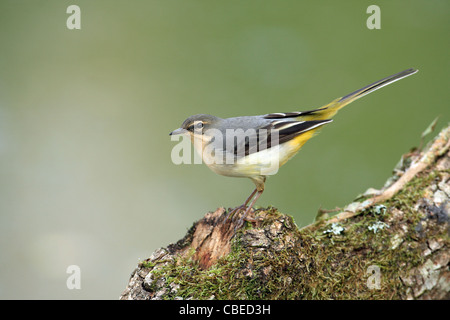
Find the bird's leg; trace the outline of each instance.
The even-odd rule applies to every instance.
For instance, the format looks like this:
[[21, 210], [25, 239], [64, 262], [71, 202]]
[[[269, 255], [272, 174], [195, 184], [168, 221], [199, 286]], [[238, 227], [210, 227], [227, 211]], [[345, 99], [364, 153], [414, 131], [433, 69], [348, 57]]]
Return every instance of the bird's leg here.
[[244, 203], [244, 204], [235, 208], [228, 213], [226, 217], [225, 222], [229, 219], [228, 218], [232, 216], [242, 210], [246, 208], [248, 203], [253, 197], [257, 191], [256, 187], [255, 189], [247, 199]]
[[253, 219], [249, 220], [249, 218], [246, 218], [247, 215], [253, 207], [256, 202], [263, 192], [265, 190], [259, 190], [261, 191], [254, 190], [257, 191], [257, 192], [254, 199], [253, 200], [250, 205], [247, 209], [243, 215], [240, 219], [236, 227], [237, 228], [238, 228], [242, 225], [244, 220], [246, 220], [253, 221], [251, 220], [257, 221]]

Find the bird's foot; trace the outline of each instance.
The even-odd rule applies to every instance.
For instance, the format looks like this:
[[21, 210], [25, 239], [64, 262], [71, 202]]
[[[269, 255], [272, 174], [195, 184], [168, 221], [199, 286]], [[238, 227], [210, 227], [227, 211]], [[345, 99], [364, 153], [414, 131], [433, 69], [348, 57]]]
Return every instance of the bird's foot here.
[[233, 221], [233, 217], [239, 214], [239, 212], [240, 212], [247, 209], [247, 206], [245, 205], [241, 205], [231, 210], [227, 215], [225, 219], [225, 222], [227, 222], [230, 217]]
[[256, 224], [262, 221], [264, 219], [258, 218], [254, 218], [247, 215], [254, 209], [252, 207], [248, 207], [247, 209], [239, 220], [235, 228], [235, 230], [241, 228], [244, 222], [245, 221]]

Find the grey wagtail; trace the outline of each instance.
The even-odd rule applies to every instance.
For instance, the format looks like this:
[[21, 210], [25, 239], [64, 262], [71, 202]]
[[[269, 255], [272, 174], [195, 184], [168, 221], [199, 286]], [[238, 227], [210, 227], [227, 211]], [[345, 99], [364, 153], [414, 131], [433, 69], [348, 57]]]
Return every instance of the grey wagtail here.
[[255, 189], [241, 206], [237, 207], [228, 213], [227, 217], [242, 210], [246, 210], [238, 224], [240, 225], [263, 192], [267, 175], [272, 175], [299, 151], [306, 141], [313, 137], [316, 132], [324, 125], [331, 122], [334, 115], [342, 108], [348, 104], [376, 90], [417, 72], [417, 69], [408, 69], [380, 80], [366, 86], [349, 94], [334, 100], [322, 107], [314, 110], [283, 113], [275, 113], [253, 116], [243, 116], [223, 119], [215, 116], [204, 114], [193, 115], [185, 120], [180, 128], [173, 131], [170, 135], [182, 134], [190, 137], [195, 149], [201, 156], [206, 165], [217, 174], [234, 177], [248, 177], [257, 185]]

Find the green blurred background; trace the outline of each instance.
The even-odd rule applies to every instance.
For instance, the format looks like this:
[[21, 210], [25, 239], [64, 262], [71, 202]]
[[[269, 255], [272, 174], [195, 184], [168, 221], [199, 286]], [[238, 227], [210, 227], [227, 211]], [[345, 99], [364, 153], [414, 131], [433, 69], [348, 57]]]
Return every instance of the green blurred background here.
[[[293, 216], [299, 227], [311, 223], [320, 206], [329, 209], [347, 204], [369, 187], [381, 188], [403, 153], [419, 143], [421, 133], [436, 116], [441, 116], [436, 130], [440, 130], [449, 121], [449, 1], [304, 1], [170, 1], [33, 1], [1, 0], [0, 8], [0, 298], [118, 299], [134, 267], [158, 248], [180, 239], [195, 220], [220, 206], [233, 207], [241, 204], [253, 189], [251, 180], [217, 176], [203, 165], [173, 165], [170, 150], [177, 144], [167, 135], [191, 114], [208, 113], [224, 117], [304, 110], [318, 107], [383, 77], [411, 67], [420, 69], [419, 73], [365, 97], [342, 110], [328, 126], [267, 182], [265, 192], [258, 202], [260, 206], [272, 205]], [[368, 30], [366, 7], [375, 3], [381, 7], [381, 30]], [[66, 7], [76, 3], [81, 9], [81, 30], [68, 30]], [[81, 290], [68, 290], [66, 268], [73, 264], [81, 267]]]

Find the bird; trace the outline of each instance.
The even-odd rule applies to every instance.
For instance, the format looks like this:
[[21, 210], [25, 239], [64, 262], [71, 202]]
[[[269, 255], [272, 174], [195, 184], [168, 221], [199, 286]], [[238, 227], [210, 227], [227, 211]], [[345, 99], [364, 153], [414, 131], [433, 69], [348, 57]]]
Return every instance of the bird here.
[[204, 163], [214, 172], [220, 175], [232, 177], [245, 177], [251, 179], [256, 187], [243, 204], [228, 212], [225, 222], [231, 216], [243, 211], [244, 212], [237, 225], [242, 225], [243, 220], [254, 221], [256, 220], [246, 217], [265, 189], [266, 177], [277, 173], [279, 168], [296, 155], [303, 145], [319, 131], [323, 126], [332, 122], [332, 118], [341, 108], [362, 97], [394, 82], [416, 73], [418, 69], [410, 68], [372, 83], [346, 95], [338, 98], [319, 108], [306, 111], [283, 112], [271, 113], [263, 115], [222, 118], [207, 114], [197, 114], [189, 117], [182, 123], [181, 127], [171, 132], [170, 135], [184, 135], [190, 138], [195, 150], [201, 155]]

